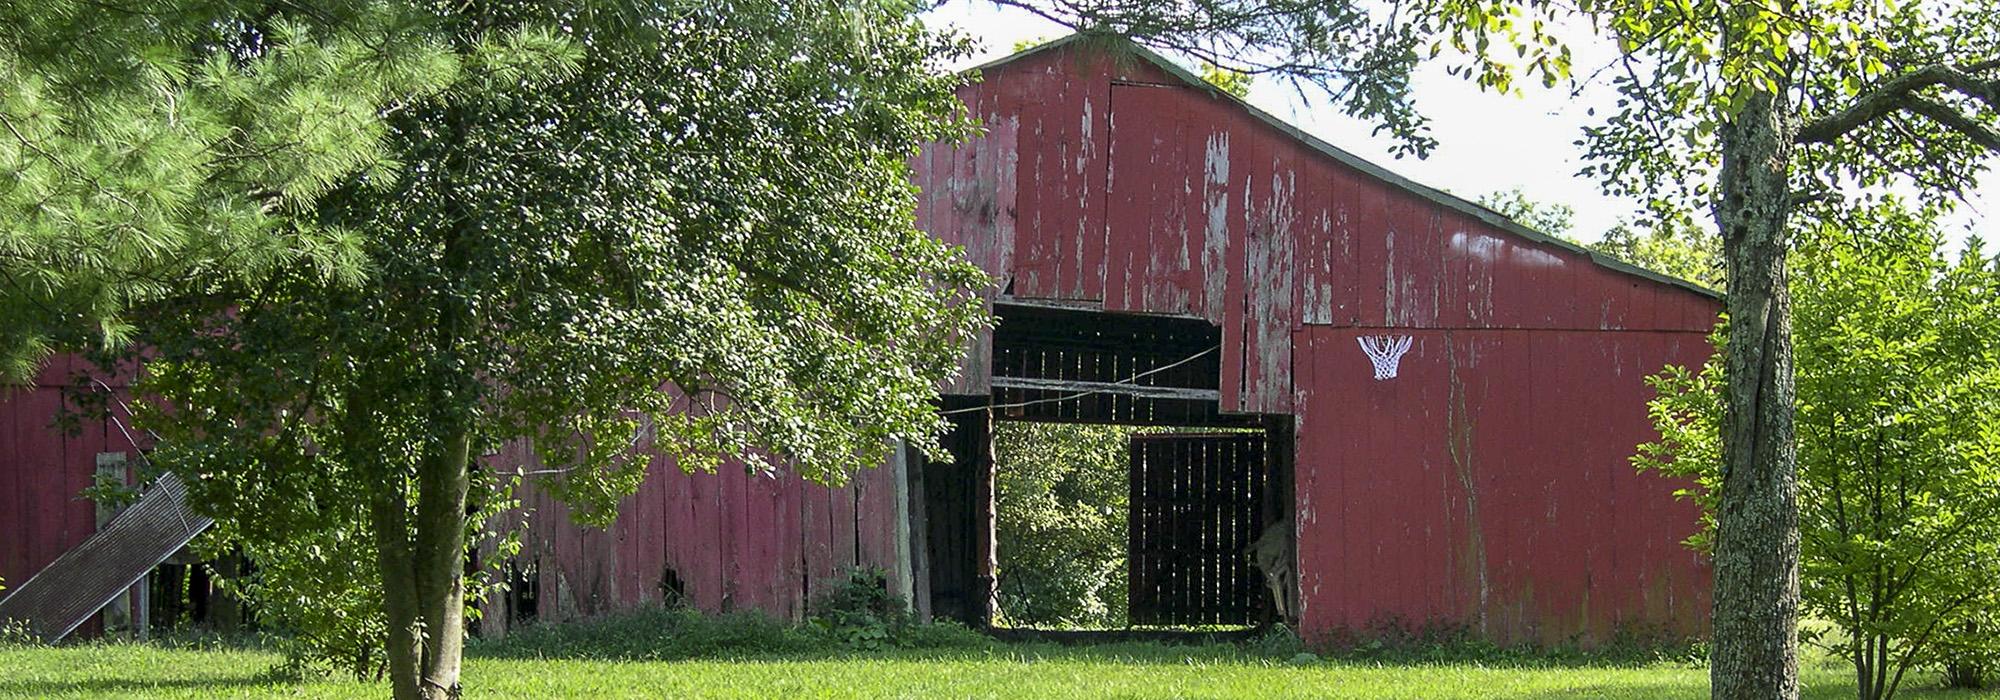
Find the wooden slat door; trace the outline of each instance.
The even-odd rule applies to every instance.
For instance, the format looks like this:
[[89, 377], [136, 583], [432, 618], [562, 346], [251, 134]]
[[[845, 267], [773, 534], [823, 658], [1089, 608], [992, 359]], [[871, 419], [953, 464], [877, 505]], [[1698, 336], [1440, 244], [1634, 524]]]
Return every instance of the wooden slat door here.
[[1265, 436], [1259, 433], [1133, 435], [1130, 444], [1128, 614], [1131, 625], [1249, 625], [1261, 618], [1269, 597], [1246, 551], [1262, 531], [1262, 505], [1269, 471], [1265, 457]]

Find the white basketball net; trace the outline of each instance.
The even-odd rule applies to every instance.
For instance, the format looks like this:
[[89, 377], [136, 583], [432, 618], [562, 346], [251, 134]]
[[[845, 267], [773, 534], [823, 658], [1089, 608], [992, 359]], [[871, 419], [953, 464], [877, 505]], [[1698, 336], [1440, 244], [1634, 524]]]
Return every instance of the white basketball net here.
[[1413, 340], [1412, 336], [1362, 336], [1357, 338], [1357, 342], [1372, 362], [1374, 370], [1374, 380], [1386, 380], [1396, 377], [1400, 360], [1411, 347]]

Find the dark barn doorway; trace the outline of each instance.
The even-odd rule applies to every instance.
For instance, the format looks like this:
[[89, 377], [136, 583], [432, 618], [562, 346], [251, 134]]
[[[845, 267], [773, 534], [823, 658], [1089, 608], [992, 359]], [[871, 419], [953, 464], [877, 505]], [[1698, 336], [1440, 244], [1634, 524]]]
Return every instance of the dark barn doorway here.
[[[1116, 627], [1153, 629], [1208, 629], [1257, 626], [1280, 620], [1275, 603], [1265, 569], [1288, 577], [1296, 559], [1291, 539], [1292, 417], [1226, 413], [1219, 410], [1220, 330], [1202, 319], [1123, 314], [1006, 299], [994, 306], [998, 323], [992, 335], [991, 395], [982, 397], [948, 397], [943, 407], [954, 428], [945, 440], [950, 460], [912, 460], [911, 487], [923, 503], [912, 509], [912, 548], [916, 553], [916, 604], [920, 613], [986, 628], [1011, 623], [1002, 606], [998, 503], [995, 475], [1009, 466], [996, 461], [995, 434], [1038, 423], [1117, 427], [1095, 433], [1123, 443], [1115, 466], [1126, 496], [1116, 515], [1122, 526], [1121, 592]], [[1283, 542], [1274, 545], [1266, 533], [1281, 533]], [[1077, 431], [1044, 431], [1055, 435], [1077, 435]]]
[[1131, 494], [1128, 510], [1128, 619], [1135, 626], [1252, 625], [1268, 621], [1272, 606], [1262, 574], [1253, 563], [1253, 544], [1270, 524], [1263, 521], [1268, 492], [1269, 471], [1264, 433], [1143, 434], [1132, 437], [1129, 453]]

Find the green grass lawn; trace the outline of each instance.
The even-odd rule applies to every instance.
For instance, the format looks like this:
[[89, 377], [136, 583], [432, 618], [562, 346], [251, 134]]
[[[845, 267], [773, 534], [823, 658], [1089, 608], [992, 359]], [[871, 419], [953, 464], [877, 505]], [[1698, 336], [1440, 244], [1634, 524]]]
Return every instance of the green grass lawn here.
[[[501, 698], [885, 698], [1706, 698], [1706, 671], [1683, 664], [1660, 664], [1632, 667], [1484, 667], [1472, 663], [1384, 665], [1335, 660], [1298, 665], [1256, 657], [1229, 646], [1174, 647], [1151, 644], [1088, 646], [1008, 645], [978, 649], [639, 660], [576, 658], [522, 658], [509, 651], [480, 650], [466, 668], [467, 696]], [[368, 698], [386, 696], [386, 685], [334, 679], [298, 682], [271, 673], [282, 657], [269, 651], [172, 649], [139, 644], [87, 644], [60, 648], [0, 647], [0, 696], [46, 698], [198, 698], [227, 697]], [[1853, 697], [1845, 671], [1830, 662], [1814, 661], [1805, 673], [1811, 699]], [[1931, 678], [1918, 678], [1910, 698], [1976, 697], [1928, 690]]]

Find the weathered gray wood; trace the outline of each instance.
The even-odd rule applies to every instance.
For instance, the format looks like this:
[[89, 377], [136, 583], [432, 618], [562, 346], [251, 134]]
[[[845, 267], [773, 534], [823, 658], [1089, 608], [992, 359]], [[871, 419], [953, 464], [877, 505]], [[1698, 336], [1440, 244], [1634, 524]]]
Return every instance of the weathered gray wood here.
[[930, 576], [931, 576], [927, 513], [924, 477], [926, 457], [905, 442], [902, 449], [906, 470], [903, 488], [904, 497], [909, 509], [904, 526], [908, 529], [906, 544], [910, 551], [910, 568], [912, 584], [911, 599], [912, 607], [920, 622], [928, 623], [932, 621]]
[[894, 576], [895, 593], [906, 601], [914, 600], [915, 594], [911, 539], [909, 472], [907, 446], [899, 439], [889, 456], [893, 486], [895, 566]]

